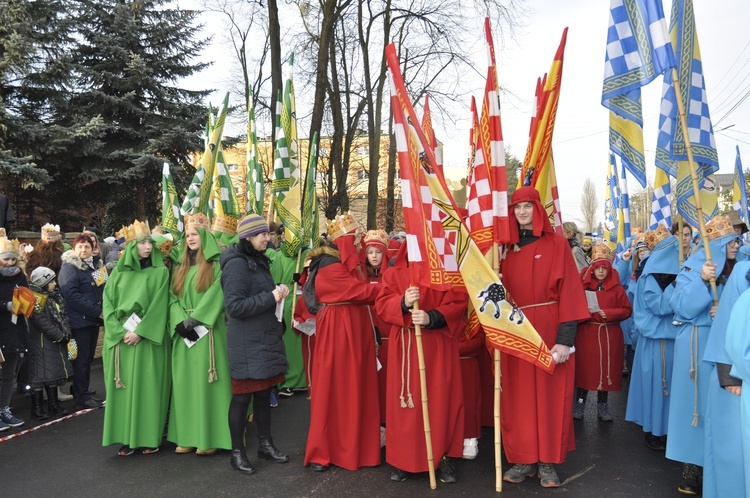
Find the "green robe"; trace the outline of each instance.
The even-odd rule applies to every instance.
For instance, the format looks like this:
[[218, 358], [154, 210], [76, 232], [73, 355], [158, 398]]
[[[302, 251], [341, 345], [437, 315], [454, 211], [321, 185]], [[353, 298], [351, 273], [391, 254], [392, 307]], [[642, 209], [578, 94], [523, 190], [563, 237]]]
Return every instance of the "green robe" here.
[[[177, 296], [170, 285], [169, 328], [172, 340], [172, 390], [167, 439], [182, 447], [195, 447], [201, 450], [217, 448], [231, 450], [231, 440], [228, 422], [228, 414], [231, 397], [231, 379], [229, 371], [227, 347], [227, 331], [223, 304], [224, 298], [221, 286], [221, 271], [219, 263], [220, 250], [215, 237], [203, 229], [199, 229], [203, 254], [212, 265], [214, 281], [210, 288], [200, 294], [196, 290], [198, 265], [191, 265], [184, 283], [182, 296]], [[211, 331], [189, 349], [182, 337], [174, 332], [175, 327], [189, 317], [194, 318]], [[187, 244], [183, 239], [179, 258], [174, 267], [173, 274], [184, 257]], [[212, 355], [216, 376], [215, 380], [209, 377]]]
[[[292, 329], [293, 312], [292, 307], [293, 298], [294, 286], [293, 275], [296, 271], [297, 259], [288, 257], [282, 251], [267, 250], [266, 255], [272, 262], [270, 270], [275, 283], [284, 283], [289, 287], [290, 293], [287, 297], [284, 304], [284, 319], [286, 327], [283, 336], [289, 368], [285, 375], [285, 381], [278, 386], [281, 388], [307, 388], [302, 351], [302, 337]], [[307, 250], [302, 252], [300, 259], [300, 267], [302, 267]], [[300, 294], [296, 299], [301, 299]]]
[[[165, 423], [170, 391], [169, 342], [166, 337], [169, 275], [158, 248], [154, 248], [151, 255], [152, 267], [141, 269], [135, 242], [130, 242], [124, 250], [123, 254], [105, 286], [103, 309], [105, 324], [103, 363], [107, 396], [104, 418], [103, 446], [118, 443], [135, 448], [143, 447], [151, 448], [160, 446]], [[142, 319], [135, 331], [142, 339], [134, 346], [126, 345], [123, 341], [126, 331], [122, 325], [132, 313], [136, 313]]]

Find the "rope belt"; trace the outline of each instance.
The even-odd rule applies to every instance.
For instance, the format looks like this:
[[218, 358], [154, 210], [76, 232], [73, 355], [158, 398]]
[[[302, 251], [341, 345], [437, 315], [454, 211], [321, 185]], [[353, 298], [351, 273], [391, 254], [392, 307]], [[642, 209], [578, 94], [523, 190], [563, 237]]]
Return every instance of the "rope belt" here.
[[[406, 328], [401, 328], [400, 338], [402, 351], [401, 372], [401, 380], [400, 403], [401, 408], [414, 408], [414, 404], [411, 391], [410, 390], [410, 374], [411, 366], [410, 362], [411, 358], [410, 355], [412, 340], [412, 334], [407, 332], [410, 330]], [[405, 333], [408, 333], [408, 343], [407, 345], [404, 337]], [[404, 396], [404, 391], [406, 388], [406, 399]], [[406, 378], [405, 375], [405, 366], [406, 368]]]
[[699, 418], [698, 407], [698, 370], [699, 360], [698, 356], [699, 342], [698, 326], [693, 325], [691, 330], [690, 343], [690, 367], [689, 374], [694, 386], [694, 402], [692, 426], [697, 427]]
[[668, 397], [669, 393], [667, 389], [666, 368], [666, 339], [661, 339], [661, 344], [660, 348], [661, 354], [661, 361], [662, 379], [663, 395]]
[[610, 338], [608, 332], [608, 325], [613, 325], [617, 322], [605, 322], [599, 324], [597, 331], [597, 337], [599, 349], [599, 367], [600, 371], [599, 384], [597, 388], [598, 392], [603, 389], [603, 357], [604, 357], [602, 349], [602, 328], [604, 328], [604, 334], [607, 344], [607, 377], [608, 385], [612, 385], [611, 374], [611, 356], [610, 358], [611, 347]]
[[126, 387], [122, 382], [120, 376], [120, 342], [115, 347], [115, 376], [114, 380], [117, 389], [125, 389]]
[[518, 309], [522, 309], [521, 310], [525, 309], [538, 307], [550, 305], [559, 303], [556, 301], [550, 301], [548, 302], [540, 303], [536, 304], [532, 304], [518, 307]]
[[208, 383], [212, 383], [218, 380], [218, 376], [216, 366], [215, 355], [214, 336], [213, 329], [209, 329], [209, 360], [208, 379]]

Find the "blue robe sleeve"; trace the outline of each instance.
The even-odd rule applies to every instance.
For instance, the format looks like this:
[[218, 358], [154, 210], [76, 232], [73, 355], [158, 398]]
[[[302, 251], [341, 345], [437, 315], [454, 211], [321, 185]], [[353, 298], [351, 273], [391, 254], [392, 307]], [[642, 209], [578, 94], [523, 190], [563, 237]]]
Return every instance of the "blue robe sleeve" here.
[[725, 349], [730, 359], [733, 366], [730, 374], [745, 381], [750, 381], [750, 291], [746, 291], [741, 294], [731, 312], [726, 333]]
[[678, 320], [687, 322], [691, 322], [697, 325], [701, 325], [698, 321], [702, 322], [707, 318], [710, 324], [710, 316], [709, 311], [713, 302], [713, 298], [711, 289], [696, 271], [685, 269], [677, 276], [675, 289], [670, 300], [670, 304]]
[[731, 362], [725, 350], [725, 344], [726, 334], [732, 310], [741, 295], [749, 286], [746, 276], [748, 269], [750, 269], [750, 262], [741, 262], [736, 264], [722, 292], [718, 307], [707, 342], [706, 348], [703, 359], [708, 362], [730, 364]]

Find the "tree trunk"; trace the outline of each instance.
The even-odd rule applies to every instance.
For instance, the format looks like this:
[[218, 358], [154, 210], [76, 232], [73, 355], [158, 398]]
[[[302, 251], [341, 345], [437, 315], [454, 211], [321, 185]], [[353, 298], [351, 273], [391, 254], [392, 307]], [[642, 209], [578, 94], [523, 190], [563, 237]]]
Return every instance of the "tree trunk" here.
[[272, 143], [275, 144], [275, 125], [276, 121], [275, 116], [275, 108], [276, 110], [275, 100], [282, 86], [281, 52], [280, 41], [280, 29], [277, 0], [268, 0], [269, 26], [269, 32], [271, 59], [271, 69], [272, 83], [271, 96], [269, 105], [271, 112], [272, 122], [271, 131]]

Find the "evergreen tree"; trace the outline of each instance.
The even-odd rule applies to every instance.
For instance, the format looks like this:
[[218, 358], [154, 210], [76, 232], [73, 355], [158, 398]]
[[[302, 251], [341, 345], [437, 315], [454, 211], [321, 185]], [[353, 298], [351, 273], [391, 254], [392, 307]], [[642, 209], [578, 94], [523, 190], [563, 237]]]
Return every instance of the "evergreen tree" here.
[[207, 64], [194, 61], [206, 41], [194, 38], [201, 27], [195, 24], [198, 12], [171, 8], [165, 0], [78, 0], [74, 5], [79, 41], [71, 55], [77, 66], [76, 94], [70, 101], [69, 113], [89, 118], [100, 117], [105, 129], [100, 150], [77, 164], [69, 164], [66, 171], [82, 175], [82, 192], [86, 198], [98, 202], [107, 202], [116, 209], [116, 213], [108, 212], [109, 228], [116, 228], [121, 223], [131, 223], [134, 216], [155, 218], [159, 208], [162, 163], [166, 161], [190, 171], [189, 153], [202, 148], [201, 133], [207, 113], [202, 102], [209, 92], [185, 90], [176, 86], [180, 80], [202, 70]]

